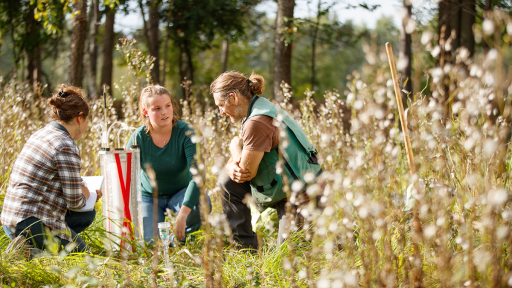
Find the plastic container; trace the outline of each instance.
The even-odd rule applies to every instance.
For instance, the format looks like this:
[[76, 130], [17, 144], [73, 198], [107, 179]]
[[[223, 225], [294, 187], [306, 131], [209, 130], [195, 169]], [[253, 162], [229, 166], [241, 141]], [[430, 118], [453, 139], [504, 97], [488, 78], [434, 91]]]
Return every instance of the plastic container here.
[[170, 271], [170, 265], [168, 252], [169, 246], [169, 242], [171, 241], [170, 232], [170, 223], [166, 222], [159, 222], [158, 225], [158, 229], [160, 238], [162, 242], [162, 249], [164, 253], [163, 257], [164, 255], [165, 266], [168, 271]]
[[105, 149], [100, 150], [100, 162], [102, 175], [105, 177], [103, 189], [103, 195], [102, 199], [104, 222], [104, 229], [109, 232], [105, 240], [105, 247], [110, 250], [125, 249], [134, 250], [127, 242], [128, 239], [137, 239], [141, 244], [143, 241], [143, 229], [141, 213], [141, 195], [140, 172], [140, 152], [137, 146], [135, 149], [123, 150], [114, 150], [108, 151]]

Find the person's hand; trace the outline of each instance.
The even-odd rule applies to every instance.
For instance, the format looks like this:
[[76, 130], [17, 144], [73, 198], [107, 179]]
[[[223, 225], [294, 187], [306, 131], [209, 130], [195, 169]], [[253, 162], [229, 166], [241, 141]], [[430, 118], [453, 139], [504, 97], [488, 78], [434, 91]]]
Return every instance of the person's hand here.
[[186, 220], [179, 217], [178, 217], [174, 225], [174, 233], [179, 240], [181, 241], [185, 239]]
[[174, 225], [174, 233], [179, 240], [181, 241], [185, 240], [185, 238], [186, 220], [192, 209], [186, 206], [182, 206], [179, 212]]
[[239, 160], [237, 161], [230, 161], [226, 166], [226, 170], [230, 178], [234, 181], [238, 183], [243, 183], [250, 180], [251, 178], [250, 172], [246, 169], [241, 168], [239, 165]]
[[96, 202], [98, 202], [102, 196], [102, 192], [100, 190], [96, 190], [97, 196]]
[[87, 187], [84, 183], [83, 181], [81, 187], [82, 188], [82, 192], [86, 199], [88, 199], [90, 197], [90, 193], [88, 188]]

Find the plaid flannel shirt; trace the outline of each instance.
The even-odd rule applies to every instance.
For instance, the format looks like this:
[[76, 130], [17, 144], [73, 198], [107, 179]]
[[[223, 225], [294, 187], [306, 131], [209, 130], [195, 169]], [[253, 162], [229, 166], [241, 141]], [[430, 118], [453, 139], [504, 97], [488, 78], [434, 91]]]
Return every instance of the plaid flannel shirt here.
[[82, 181], [80, 173], [80, 157], [78, 147], [66, 129], [56, 121], [51, 123], [34, 133], [28, 140], [15, 162], [11, 173], [1, 215], [1, 223], [9, 227], [14, 228], [20, 222], [30, 217], [35, 217], [42, 220], [43, 224], [52, 230], [60, 231], [57, 236], [71, 241], [69, 229], [65, 221], [67, 208], [78, 209], [84, 206], [86, 199], [82, 192], [81, 185]]

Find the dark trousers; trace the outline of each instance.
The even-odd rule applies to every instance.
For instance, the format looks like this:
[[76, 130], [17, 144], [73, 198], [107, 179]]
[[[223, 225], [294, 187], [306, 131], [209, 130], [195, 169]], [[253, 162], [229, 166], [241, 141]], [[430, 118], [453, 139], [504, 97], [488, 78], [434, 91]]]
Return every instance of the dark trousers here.
[[[65, 221], [70, 229], [71, 237], [76, 245], [72, 252], [84, 252], [91, 253], [85, 242], [77, 235], [93, 223], [96, 214], [96, 210], [85, 212], [68, 211], [65, 217]], [[41, 220], [35, 217], [30, 217], [18, 223], [14, 232], [14, 237], [24, 234], [26, 238], [30, 241], [35, 248], [42, 249], [46, 248], [45, 240], [46, 236], [45, 226], [43, 224]], [[60, 242], [59, 246], [64, 247], [70, 243], [67, 239], [63, 239], [59, 237], [55, 237], [56, 240]]]
[[[242, 246], [257, 249], [258, 247], [258, 241], [256, 233], [253, 232], [251, 220], [251, 212], [249, 207], [243, 202], [246, 195], [251, 193], [250, 185], [249, 182], [239, 183], [233, 181], [227, 174], [224, 179], [221, 179], [220, 184], [223, 191], [223, 209], [234, 237]], [[283, 236], [286, 226], [286, 206], [288, 202], [285, 199], [269, 207], [276, 209], [279, 221], [278, 237], [277, 242], [278, 246], [284, 242]]]

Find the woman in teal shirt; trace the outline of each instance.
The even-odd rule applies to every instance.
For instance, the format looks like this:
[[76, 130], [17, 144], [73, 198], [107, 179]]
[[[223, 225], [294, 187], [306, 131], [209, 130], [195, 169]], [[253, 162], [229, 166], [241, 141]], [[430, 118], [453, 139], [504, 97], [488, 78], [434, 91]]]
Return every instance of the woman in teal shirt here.
[[[194, 133], [187, 123], [179, 120], [175, 109], [176, 103], [169, 93], [164, 87], [157, 85], [149, 85], [142, 90], [139, 103], [139, 114], [141, 121], [144, 125], [138, 128], [130, 138], [127, 146], [131, 147], [136, 137], [136, 142], [140, 147], [140, 154], [142, 197], [142, 209], [144, 240], [148, 243], [153, 243], [154, 237], [153, 222], [154, 208], [154, 197], [158, 200], [157, 222], [163, 222], [165, 218], [165, 213], [168, 208], [178, 213], [174, 227], [174, 233], [180, 240], [184, 240], [185, 235], [200, 230], [201, 224], [199, 205], [199, 198], [200, 192], [189, 171], [195, 160], [196, 147], [189, 137]], [[153, 195], [153, 189], [146, 171], [146, 163], [150, 165], [155, 172], [158, 191], [158, 195]]]

